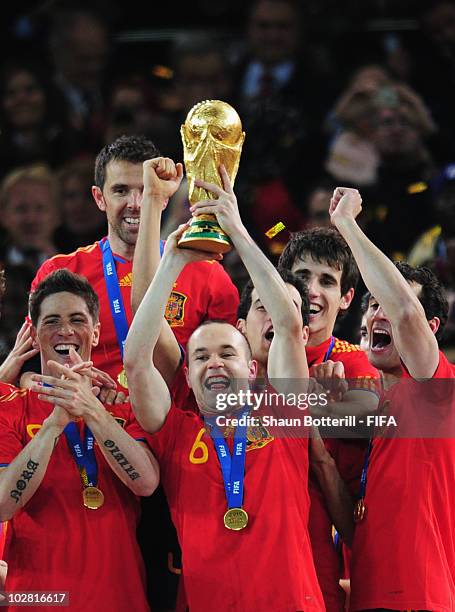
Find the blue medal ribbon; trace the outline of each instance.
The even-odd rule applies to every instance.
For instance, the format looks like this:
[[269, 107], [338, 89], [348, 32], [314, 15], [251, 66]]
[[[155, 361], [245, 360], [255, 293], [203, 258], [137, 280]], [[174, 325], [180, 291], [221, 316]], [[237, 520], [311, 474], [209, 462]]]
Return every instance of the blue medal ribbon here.
[[[98, 471], [94, 448], [94, 437], [88, 426], [85, 424], [85, 438], [83, 443], [78, 428], [75, 422], [71, 422], [65, 427], [64, 432], [69, 446], [82, 478], [84, 486], [89, 486], [96, 487], [98, 479]], [[87, 477], [87, 482], [85, 482], [83, 477], [84, 471]]]
[[358, 499], [364, 499], [366, 493], [367, 475], [372, 447], [372, 438], [370, 438], [368, 448], [365, 456], [364, 463], [361, 476], [359, 493], [358, 495]]
[[[210, 432], [218, 457], [222, 473], [228, 508], [241, 508], [243, 504], [244, 486], [245, 464], [247, 436], [247, 424], [237, 426], [235, 431], [233, 452], [231, 457], [230, 450], [226, 441], [214, 419], [206, 419], [211, 427]], [[240, 420], [249, 412], [249, 408], [245, 408], [240, 416]]]
[[[126, 316], [125, 309], [121, 293], [115, 264], [115, 260], [125, 263], [125, 260], [113, 255], [108, 238], [104, 239], [106, 240], [98, 242], [102, 252], [103, 269], [104, 277], [109, 300], [110, 307], [122, 360], [123, 362], [124, 347], [128, 331], [128, 322]], [[164, 248], [164, 242], [160, 240], [160, 256], [162, 256]]]
[[[335, 339], [333, 335], [332, 334], [330, 341], [329, 346], [326, 352], [322, 361], [324, 364], [330, 357], [335, 344]], [[334, 544], [336, 550], [339, 550], [341, 540], [338, 532], [335, 527], [336, 526], [333, 526], [332, 531], [333, 540]]]
[[323, 362], [325, 362], [329, 359], [335, 344], [335, 339], [332, 335], [331, 340], [328, 349], [323, 359]]
[[126, 316], [123, 300], [121, 294], [116, 268], [115, 263], [115, 259], [110, 246], [109, 240], [106, 238], [104, 242], [100, 240], [99, 244], [102, 251], [103, 269], [104, 277], [109, 300], [110, 307], [122, 360], [123, 361], [124, 347], [128, 331], [128, 322]]

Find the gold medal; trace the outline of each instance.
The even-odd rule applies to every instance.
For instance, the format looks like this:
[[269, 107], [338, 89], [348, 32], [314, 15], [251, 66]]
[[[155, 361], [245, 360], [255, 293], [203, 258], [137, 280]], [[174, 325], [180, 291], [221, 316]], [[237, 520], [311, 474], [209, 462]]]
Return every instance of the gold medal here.
[[243, 508], [231, 508], [227, 510], [224, 516], [224, 524], [227, 529], [238, 531], [246, 527], [248, 523], [248, 515]]
[[127, 377], [125, 371], [125, 369], [121, 369], [123, 370], [118, 374], [117, 379], [118, 383], [126, 389], [128, 389], [128, 384]]
[[90, 486], [84, 488], [82, 493], [84, 506], [90, 509], [97, 509], [101, 507], [104, 503], [104, 496], [101, 490], [96, 487]]
[[363, 520], [365, 513], [366, 509], [363, 498], [360, 498], [356, 503], [354, 510], [354, 522], [359, 522]]

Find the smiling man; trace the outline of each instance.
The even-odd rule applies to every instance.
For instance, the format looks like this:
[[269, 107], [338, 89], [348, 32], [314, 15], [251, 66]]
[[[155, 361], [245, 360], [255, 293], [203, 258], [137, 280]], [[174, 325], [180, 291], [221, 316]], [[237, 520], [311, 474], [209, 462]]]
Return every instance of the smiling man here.
[[[185, 225], [167, 239], [164, 253], [155, 276], [133, 320], [126, 345], [125, 360], [133, 406], [139, 421], [151, 435], [148, 439], [160, 464], [163, 484], [182, 548], [183, 576], [189, 607], [193, 612], [263, 610], [271, 612], [286, 610], [324, 610], [324, 606], [314, 567], [308, 533], [308, 439], [303, 435], [292, 438], [276, 431], [266, 432], [259, 426], [253, 430], [239, 424], [234, 433], [217, 421], [219, 394], [235, 393], [238, 398], [223, 416], [248, 416], [252, 408], [241, 403], [240, 391], [246, 392], [256, 376], [257, 366], [246, 338], [238, 329], [224, 322], [206, 321], [193, 332], [187, 347], [186, 379], [196, 398], [198, 412], [178, 404], [150, 357], [160, 332], [167, 299], [175, 278], [186, 264], [207, 257], [207, 253], [178, 249], [176, 245]], [[202, 201], [192, 207], [193, 214], [214, 213], [222, 229], [229, 235], [255, 285], [254, 305], [270, 313], [271, 325], [261, 313], [257, 325], [266, 336], [273, 329], [268, 355], [267, 372], [269, 378], [285, 385], [288, 379], [309, 383], [305, 351], [308, 330], [302, 319], [302, 298], [297, 290], [286, 285], [275, 268], [254, 243], [240, 219], [236, 199], [225, 170], [220, 170], [224, 188], [200, 181], [196, 184], [216, 195], [218, 199]], [[177, 366], [180, 352], [176, 349], [174, 361]]]
[[[106, 214], [108, 223], [108, 235], [91, 245], [80, 248], [68, 255], [58, 255], [45, 262], [38, 271], [30, 289], [34, 291], [38, 283], [54, 270], [65, 268], [86, 277], [99, 297], [101, 330], [99, 344], [93, 351], [94, 365], [117, 381], [121, 390], [127, 386], [122, 360], [124, 343], [133, 315], [131, 307], [131, 297], [133, 258], [138, 237], [142, 205], [159, 210], [153, 221], [157, 223], [156, 233], [158, 237], [162, 211], [179, 186], [182, 178], [182, 166], [167, 158], [159, 157], [159, 152], [151, 141], [141, 136], [122, 136], [101, 150], [95, 162], [95, 184], [92, 188], [92, 194], [98, 208]], [[183, 270], [170, 297], [166, 316], [179, 342], [184, 346], [192, 332], [205, 318], [221, 318], [234, 323], [238, 301], [237, 290], [223, 268], [216, 262], [201, 262]], [[153, 175], [153, 181], [144, 191], [144, 172]], [[136, 269], [140, 277], [143, 272], [139, 262]], [[149, 248], [159, 248], [159, 245], [149, 244]]]
[[[369, 363], [366, 354], [357, 346], [334, 337], [333, 332], [337, 318], [345, 313], [352, 301], [359, 274], [357, 266], [348, 246], [340, 234], [333, 228], [319, 227], [293, 234], [279, 259], [279, 266], [291, 271], [306, 280], [310, 302], [309, 337], [306, 351], [310, 374], [322, 380], [332, 372], [341, 377], [345, 376], [349, 384], [349, 391], [344, 395], [342, 403], [351, 410], [357, 406], [360, 413], [373, 412], [378, 406], [378, 396], [374, 393], [364, 393], [374, 390], [373, 382], [379, 375], [376, 369]], [[344, 594], [339, 584], [340, 574], [340, 561], [333, 545], [332, 532], [332, 521], [320, 486], [315, 476], [311, 475], [309, 480], [311, 503], [309, 528], [316, 568], [327, 609], [340, 612], [344, 607]], [[354, 498], [358, 493], [364, 456], [367, 446], [367, 440], [343, 440], [331, 438], [324, 441], [335, 461], [342, 479], [347, 483]]]
[[438, 346], [438, 338], [447, 319], [448, 305], [443, 289], [431, 271], [425, 268], [414, 269], [406, 264], [394, 265], [365, 235], [356, 220], [362, 209], [362, 198], [357, 190], [339, 186], [334, 192], [330, 206], [331, 219], [351, 248], [365, 283], [371, 294], [366, 319], [370, 354], [379, 367], [401, 379], [385, 393], [388, 414], [397, 415], [402, 434], [383, 431], [373, 438], [365, 478], [366, 488], [363, 492], [365, 515], [356, 527], [353, 546], [351, 610], [389, 609], [394, 610], [453, 610], [455, 598], [455, 560], [453, 498], [455, 483], [454, 411], [455, 405], [454, 373], [451, 365]]
[[107, 609], [122, 612], [128, 607], [144, 612], [149, 609], [146, 601], [143, 566], [135, 533], [139, 516], [139, 496], [151, 495], [159, 482], [158, 464], [144, 442], [144, 434], [135, 419], [129, 404], [112, 404], [108, 411], [95, 396], [90, 376], [91, 350], [99, 341], [99, 302], [94, 290], [85, 279], [66, 270], [58, 270], [41, 282], [31, 297], [30, 308], [34, 345], [40, 349], [43, 375], [36, 375], [33, 390], [15, 390], [0, 398], [0, 466], [5, 468], [0, 473], [0, 521], [10, 521], [7, 531], [4, 557], [9, 566], [6, 591], [49, 591], [68, 592], [70, 609], [98, 610], [101, 602]]
[[352, 301], [358, 279], [358, 269], [349, 248], [341, 236], [335, 229], [318, 227], [310, 230], [295, 233], [281, 255], [279, 262], [279, 267], [289, 270], [304, 280], [307, 284], [310, 303], [309, 329], [310, 333], [306, 350], [310, 373], [320, 371], [317, 367], [329, 361], [336, 363], [341, 362], [344, 366], [339, 370], [351, 381], [350, 402], [363, 404], [366, 395], [355, 390], [371, 389], [368, 379], [377, 377], [377, 371], [372, 367], [359, 347], [334, 337], [333, 332], [337, 319], [345, 314]]

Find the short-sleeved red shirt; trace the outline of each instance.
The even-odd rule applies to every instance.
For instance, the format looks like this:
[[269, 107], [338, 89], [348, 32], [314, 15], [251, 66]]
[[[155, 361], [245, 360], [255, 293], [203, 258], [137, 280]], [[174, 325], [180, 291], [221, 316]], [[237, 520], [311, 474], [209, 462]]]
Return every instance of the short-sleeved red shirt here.
[[308, 439], [275, 438], [263, 428], [248, 430], [248, 443], [246, 455], [243, 506], [249, 516], [248, 526], [240, 531], [230, 531], [224, 526], [223, 519], [227, 505], [221, 469], [213, 442], [200, 415], [173, 405], [162, 429], [147, 439], [160, 463], [162, 481], [182, 550], [184, 582], [189, 608], [192, 612], [206, 612], [210, 610], [237, 612], [293, 612], [325, 609], [314, 568], [307, 526], [309, 505], [307, 481], [308, 475]]
[[[206, 319], [220, 319], [235, 324], [237, 317], [238, 293], [229, 276], [218, 262], [194, 262], [186, 266], [176, 280], [166, 308], [166, 317], [172, 328], [179, 343], [184, 347], [193, 331]], [[89, 246], [80, 248], [73, 253], [66, 255], [57, 255], [45, 262], [38, 271], [32, 283], [31, 291], [34, 291], [39, 282], [55, 270], [65, 268], [86, 277], [95, 290], [100, 301], [100, 314], [101, 332], [99, 344], [92, 351], [92, 358], [96, 367], [108, 373], [116, 380], [123, 367], [104, 279], [101, 248], [97, 242]], [[113, 254], [127, 321], [130, 326], [132, 320], [131, 299], [132, 273], [132, 262]]]
[[[0, 381], [0, 403], [2, 400], [2, 398], [7, 396], [13, 392], [17, 390], [14, 386], [4, 383]], [[0, 559], [3, 559], [3, 554], [5, 539], [6, 535], [7, 523], [0, 523]]]
[[[455, 610], [455, 438], [418, 438], [376, 437], [373, 442], [368, 469], [365, 501], [366, 513], [364, 520], [357, 524], [353, 543], [351, 573], [351, 610], [376, 608], [436, 610], [446, 612]], [[403, 370], [404, 383], [398, 382], [383, 395], [390, 403], [390, 412], [394, 413], [394, 405], [400, 410], [405, 405], [412, 407], [423, 398], [418, 383], [408, 387], [409, 375]], [[452, 379], [441, 384], [455, 385], [453, 369], [441, 352], [439, 365], [432, 379]], [[452, 391], [447, 405], [452, 424], [455, 407], [453, 387], [440, 387]], [[434, 411], [441, 410], [441, 402], [432, 403], [427, 396], [423, 401], [428, 402], [428, 409]]]
[[[94, 511], [83, 506], [81, 477], [64, 435], [62, 435], [53, 451], [43, 480], [31, 499], [19, 510], [7, 526], [4, 559], [8, 562], [7, 591], [69, 591], [70, 610], [92, 612], [102, 609], [117, 612], [124, 612], [129, 609], [141, 612], [149, 611], [146, 597], [143, 564], [136, 538], [136, 531], [140, 510], [139, 498], [132, 493], [111, 470], [95, 442], [95, 452], [98, 469], [98, 485], [105, 497], [104, 505]], [[51, 411], [49, 403], [38, 400], [36, 393], [28, 390], [17, 390], [0, 399], [0, 465], [8, 465], [33, 437]], [[109, 411], [134, 439], [145, 439], [145, 434], [135, 419], [129, 404], [109, 405]]]
[[[309, 488], [311, 502], [309, 528], [316, 570], [327, 610], [331, 612], [343, 611], [345, 594], [338, 582], [343, 572], [334, 546], [332, 534], [332, 523], [325, 503], [324, 496], [316, 479], [310, 475]], [[369, 441], [361, 439], [337, 439], [331, 438], [324, 441], [335, 461], [341, 476], [350, 488], [353, 495], [357, 495], [366, 450]], [[371, 390], [371, 381], [379, 378], [379, 373], [369, 362], [365, 353], [356, 345], [335, 338], [333, 349], [327, 358], [333, 361], [340, 361], [344, 364], [345, 376], [355, 388], [363, 388]], [[317, 346], [306, 346], [307, 359], [309, 367], [323, 362], [331, 343], [331, 338]]]

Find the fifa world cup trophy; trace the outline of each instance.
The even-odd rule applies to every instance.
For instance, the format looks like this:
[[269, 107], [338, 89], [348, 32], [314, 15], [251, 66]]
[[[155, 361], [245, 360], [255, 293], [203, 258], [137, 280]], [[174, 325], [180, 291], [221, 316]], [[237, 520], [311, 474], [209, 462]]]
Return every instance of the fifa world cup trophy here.
[[[217, 197], [194, 184], [196, 179], [214, 183], [223, 188], [219, 170], [220, 165], [224, 165], [233, 185], [238, 169], [242, 147], [245, 137], [239, 115], [232, 106], [220, 100], [208, 100], [196, 104], [189, 112], [184, 123], [181, 127], [181, 134], [184, 150], [184, 163], [189, 186], [189, 200], [193, 204], [202, 200], [213, 199]], [[190, 225], [179, 240], [179, 247], [196, 249], [214, 253], [225, 253], [231, 249], [231, 241], [219, 225], [214, 215], [202, 214], [190, 220]]]

